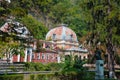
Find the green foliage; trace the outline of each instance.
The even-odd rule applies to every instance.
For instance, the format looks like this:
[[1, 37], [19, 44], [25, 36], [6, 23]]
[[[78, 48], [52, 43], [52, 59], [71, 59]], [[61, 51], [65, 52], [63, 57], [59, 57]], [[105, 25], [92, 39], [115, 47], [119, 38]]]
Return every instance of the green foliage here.
[[62, 67], [62, 64], [60, 63], [50, 63], [46, 64], [38, 63], [34, 63], [30, 62], [32, 63], [28, 62], [26, 63], [25, 64], [25, 70], [28, 71], [32, 71], [30, 70], [34, 71], [32, 70], [37, 71], [60, 71]]
[[[57, 63], [42, 64], [40, 63], [25, 63], [26, 70], [31, 71], [43, 71], [48, 70], [48, 67], [50, 71], [61, 71], [61, 68], [63, 69], [62, 72], [57, 72], [53, 73], [55, 72], [43, 74], [30, 74], [30, 80], [62, 80], [60, 79], [65, 80], [73, 80], [77, 79], [78, 80], [80, 79], [85, 80], [90, 79], [88, 80], [93, 80], [95, 75], [93, 72], [89, 72], [84, 69], [86, 68], [83, 68], [81, 62], [80, 63], [76, 60], [75, 64], [72, 64], [74, 66], [70, 66], [72, 65], [70, 63], [66, 62], [65, 64], [63, 63], [59, 63], [61, 64]], [[62, 68], [63, 64], [65, 66]], [[4, 78], [7, 80], [9, 79]], [[69, 70], [67, 68], [68, 66]], [[72, 68], [73, 67], [74, 67], [74, 69]], [[63, 72], [66, 71], [68, 72]], [[12, 79], [14, 80], [13, 77]], [[54, 68], [56, 69], [53, 69]]]
[[85, 21], [83, 21], [83, 15], [81, 15], [81, 11], [82, 12], [79, 5], [77, 5], [76, 1], [62, 0], [64, 1], [58, 1], [54, 6], [50, 8], [51, 11], [48, 15], [53, 23], [55, 24], [58, 23], [56, 24], [63, 23], [68, 24], [68, 26], [74, 30], [78, 37], [79, 38], [84, 35], [85, 35], [88, 30], [88, 28]]
[[36, 20], [33, 16], [29, 15], [26, 16], [22, 18], [21, 17], [21, 22], [23, 22], [27, 27], [31, 33], [34, 37], [34, 38], [39, 39], [44, 39], [46, 34], [48, 30], [44, 25]]
[[15, 18], [16, 17], [20, 18], [26, 15], [27, 15], [26, 10], [21, 8], [22, 7], [18, 7], [16, 8], [10, 9], [10, 13], [12, 16], [13, 14]]
[[47, 14], [49, 10], [52, 5], [52, 1], [54, 0], [45, 0], [43, 1], [37, 0], [33, 3], [35, 3], [35, 5], [37, 5], [42, 13]]
[[3, 13], [5, 9], [2, 7], [0, 7], [0, 13], [2, 16], [2, 12]]
[[0, 75], [0, 80], [23, 80], [24, 76], [19, 74], [20, 75]]
[[61, 76], [66, 78], [63, 80], [70, 80], [79, 79], [77, 80], [81, 79], [83, 80], [87, 77], [85, 77], [87, 74], [87, 70], [84, 66], [83, 68], [83, 64], [85, 64], [85, 62], [81, 60], [76, 58], [75, 57], [74, 61], [72, 56], [67, 56], [65, 62], [64, 60], [63, 66], [61, 72]]
[[[88, 25], [87, 27], [85, 20], [84, 22], [84, 15], [81, 15], [82, 11], [83, 12], [79, 4], [77, 4], [81, 2], [77, 0], [71, 1], [73, 0], [35, 0], [37, 1], [31, 0], [12, 0], [11, 3], [6, 6], [5, 11], [2, 8], [3, 13], [2, 14], [15, 16], [17, 20], [18, 18], [21, 19], [22, 17], [22, 21], [28, 28], [29, 26], [28, 30], [29, 28], [31, 32], [35, 37], [35, 38], [40, 39], [44, 39], [43, 37], [45, 36], [46, 32], [46, 27], [43, 27], [43, 26], [47, 26], [48, 28], [52, 28], [57, 25], [63, 23], [68, 24], [69, 27], [73, 29], [76, 33], [78, 37], [79, 38], [87, 33], [88, 29]], [[31, 14], [32, 16], [31, 18], [30, 15], [26, 16], [27, 14]], [[40, 22], [36, 21], [39, 20]], [[40, 27], [41, 26], [42, 26], [42, 28]], [[42, 29], [44, 30], [39, 30]], [[8, 12], [5, 12], [6, 11]], [[27, 17], [24, 17], [25, 16]], [[33, 18], [34, 17], [36, 18]], [[41, 36], [42, 35], [44, 36]]]
[[35, 80], [35, 75], [30, 75], [30, 80]]
[[7, 37], [4, 36], [4, 42], [2, 37], [0, 37], [0, 52], [0, 54], [1, 52], [0, 57], [4, 57], [6, 53], [7, 54], [10, 54], [11, 52], [11, 55], [15, 54], [19, 54], [24, 55], [23, 51], [24, 53], [23, 49], [24, 51], [23, 47], [19, 42], [15, 41], [14, 40], [12, 37], [9, 37], [5, 36]]
[[33, 2], [32, 1], [34, 0], [21, 0], [20, 2], [20, 6], [25, 8], [26, 9], [31, 9], [29, 8], [33, 7]]
[[116, 54], [115, 55], [115, 60], [118, 65], [120, 65], [120, 55]]
[[3, 19], [0, 19], [0, 26], [2, 26], [5, 22]]
[[34, 75], [30, 75], [30, 80], [60, 80], [59, 77], [54, 75], [55, 74], [49, 73], [51, 74], [40, 74]]
[[[41, 74], [37, 76], [37, 79], [40, 80], [49, 80], [47, 79], [50, 74], [49, 75], [45, 75]], [[49, 79], [50, 80], [50, 76]]]
[[99, 42], [100, 43], [102, 43], [99, 45], [102, 45], [106, 47], [106, 52], [107, 52], [109, 56], [107, 57], [109, 58], [108, 62], [111, 66], [107, 67], [109, 68], [109, 72], [112, 71], [113, 71], [113, 75], [108, 77], [113, 77], [115, 72], [114, 71], [114, 58], [115, 46], [119, 46], [120, 42], [119, 44], [120, 39], [120, 35], [118, 31], [120, 30], [119, 27], [119, 25], [120, 21], [118, 17], [119, 17], [120, 13], [120, 4], [119, 6], [120, 1], [116, 2], [115, 0], [89, 0], [85, 0], [85, 2], [83, 2], [81, 1], [83, 13], [87, 12], [86, 13], [89, 15], [82, 14], [84, 15], [84, 19], [87, 23], [88, 24], [89, 24], [90, 31], [91, 33], [90, 37], [88, 37], [88, 42], [92, 44], [91, 47], [97, 47]]
[[[59, 73], [55, 74], [57, 73], [53, 74], [54, 73], [46, 74], [41, 74], [33, 75], [35, 74], [30, 75], [30, 80], [94, 80], [94, 78], [95, 74], [92, 72], [86, 72], [90, 74], [89, 75], [87, 74], [85, 75], [81, 74], [77, 75], [73, 74], [69, 74], [68, 76], [64, 76]], [[82, 76], [85, 78], [80, 77]]]
[[[100, 42], [105, 43], [106, 43], [106, 39], [109, 34], [110, 34], [108, 30], [111, 28], [113, 33], [111, 34], [113, 34], [112, 37], [114, 41], [111, 42], [113, 43], [117, 42], [119, 45], [119, 36], [117, 36], [117, 40], [115, 36], [118, 35], [117, 31], [116, 32], [114, 31], [116, 27], [116, 31], [117, 30], [119, 30], [119, 26], [118, 24], [120, 20], [118, 18], [120, 14], [119, 8], [120, 9], [119, 3], [118, 3], [115, 1], [110, 1], [111, 9], [108, 15], [108, 11], [109, 5], [108, 6], [107, 1], [99, 1], [89, 0], [91, 1], [86, 1], [80, 3], [82, 4], [81, 7], [82, 11], [83, 9], [82, 13], [84, 20], [88, 23], [90, 28], [89, 28], [92, 33], [92, 36], [95, 36], [90, 38], [94, 39], [93, 38], [97, 39], [96, 40], [96, 42], [102, 41]], [[91, 17], [88, 17], [89, 16]]]
[[53, 71], [60, 71], [62, 68], [63, 64], [61, 63], [49, 63], [45, 65], [48, 66], [49, 66], [50, 70]]
[[49, 71], [50, 70], [49, 66], [47, 66], [41, 63], [34, 63], [30, 62], [32, 63], [27, 62], [26, 64], [25, 62], [25, 70], [28, 71]]

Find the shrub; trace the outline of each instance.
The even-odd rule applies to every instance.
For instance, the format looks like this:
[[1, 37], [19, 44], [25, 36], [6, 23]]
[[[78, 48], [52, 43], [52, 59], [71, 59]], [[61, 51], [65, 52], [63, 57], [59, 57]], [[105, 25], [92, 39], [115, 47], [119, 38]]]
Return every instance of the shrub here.
[[35, 75], [30, 75], [30, 80], [35, 80]]
[[58, 71], [63, 68], [61, 67], [63, 66], [62, 63], [50, 63], [46, 65], [50, 68], [51, 71]]
[[0, 75], [0, 80], [23, 80], [24, 76], [22, 75]]
[[51, 73], [52, 74], [42, 74], [34, 75], [30, 75], [30, 80], [60, 80], [58, 76], [55, 76], [55, 75]]
[[41, 63], [34, 63], [34, 67], [35, 71], [44, 71], [45, 70], [45, 66]]
[[25, 64], [25, 70], [28, 71], [32, 71], [30, 70], [35, 71], [43, 71], [45, 67], [43, 64], [39, 63], [34, 63], [30, 62], [32, 63], [28, 62], [26, 63]]
[[31, 62], [26, 62], [25, 65], [25, 70], [28, 71], [32, 71], [30, 70], [35, 71], [59, 71], [61, 69], [62, 65], [59, 63], [51, 63], [47, 64], [37, 63], [31, 63], [33, 62], [29, 63]]

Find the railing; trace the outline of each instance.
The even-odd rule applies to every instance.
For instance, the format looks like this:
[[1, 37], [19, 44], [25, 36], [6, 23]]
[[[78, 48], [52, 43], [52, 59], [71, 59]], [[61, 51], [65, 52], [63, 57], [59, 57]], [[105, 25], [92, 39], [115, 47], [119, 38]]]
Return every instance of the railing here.
[[5, 72], [6, 71], [1, 71], [0, 74], [49, 74], [58, 72], [60, 71], [23, 71], [15, 72], [11, 71]]

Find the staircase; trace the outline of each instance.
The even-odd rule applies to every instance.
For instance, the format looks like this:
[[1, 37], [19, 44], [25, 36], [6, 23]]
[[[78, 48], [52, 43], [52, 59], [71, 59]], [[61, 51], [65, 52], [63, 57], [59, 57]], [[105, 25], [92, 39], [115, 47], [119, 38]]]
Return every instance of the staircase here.
[[10, 71], [14, 72], [12, 71], [16, 72], [20, 71], [24, 71], [24, 67], [25, 69], [24, 64], [19, 63], [21, 64], [18, 63], [9, 63], [3, 62], [5, 63], [0, 63], [0, 71], [4, 71], [2, 72], [6, 71], [10, 72], [8, 71], [12, 72]]

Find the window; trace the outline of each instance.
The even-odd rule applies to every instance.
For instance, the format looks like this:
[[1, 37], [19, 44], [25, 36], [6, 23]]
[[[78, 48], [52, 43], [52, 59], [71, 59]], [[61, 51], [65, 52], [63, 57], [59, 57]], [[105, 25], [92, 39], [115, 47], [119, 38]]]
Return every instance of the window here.
[[70, 35], [70, 39], [72, 42], [73, 38], [73, 34]]
[[32, 52], [32, 48], [27, 48], [27, 55], [31, 54]]
[[40, 59], [40, 53], [37, 54], [37, 59]]
[[50, 48], [49, 44], [48, 46], [47, 44], [45, 48]]
[[45, 59], [45, 57], [43, 53], [42, 55], [42, 59]]
[[84, 56], [83, 59], [86, 59], [86, 56]]
[[56, 56], [56, 61], [58, 59]]
[[46, 57], [47, 61], [49, 59], [49, 55], [47, 53]]
[[29, 48], [27, 51], [27, 54], [30, 54]]
[[52, 39], [55, 40], [56, 38], [56, 34], [53, 34]]
[[62, 39], [65, 40], [66, 38], [66, 36], [64, 35], [62, 35]]
[[32, 59], [36, 58], [35, 57], [34, 53], [33, 55], [32, 53]]

